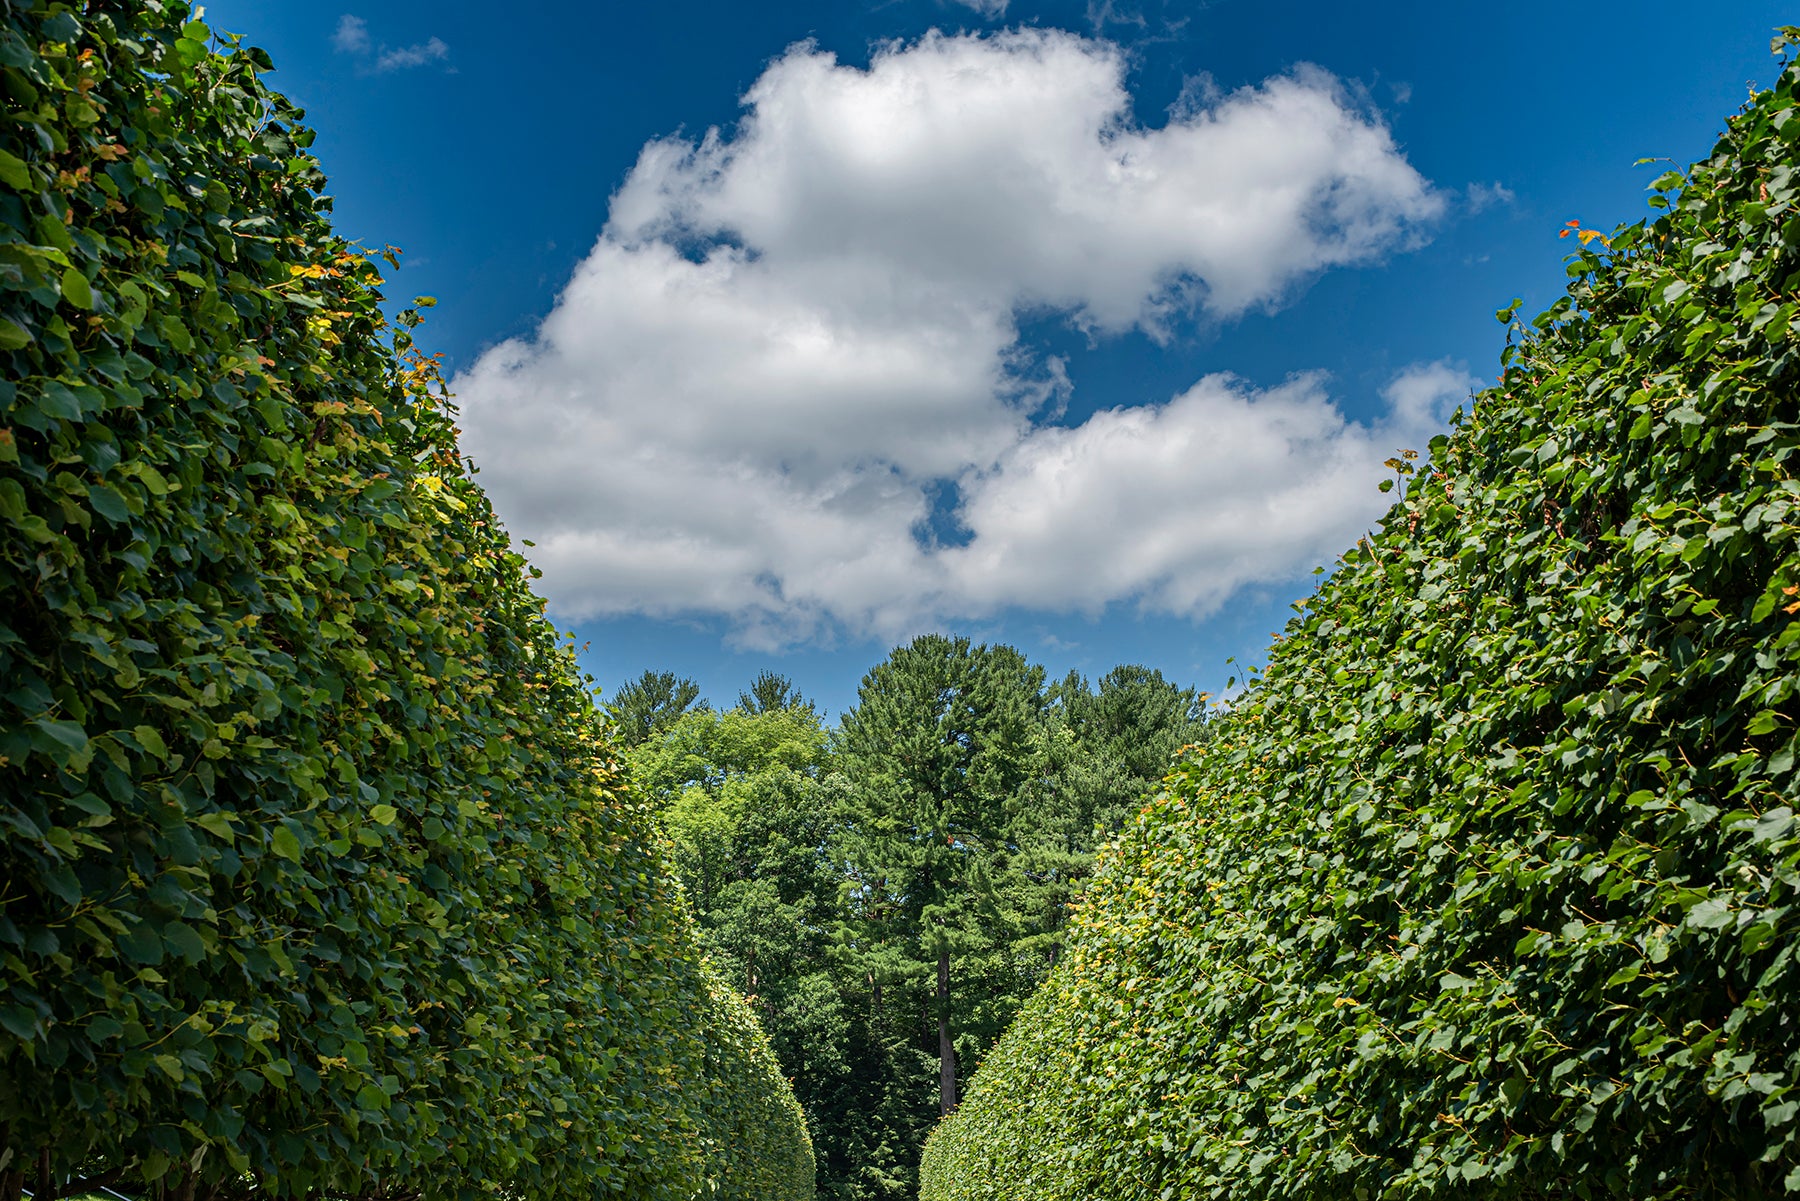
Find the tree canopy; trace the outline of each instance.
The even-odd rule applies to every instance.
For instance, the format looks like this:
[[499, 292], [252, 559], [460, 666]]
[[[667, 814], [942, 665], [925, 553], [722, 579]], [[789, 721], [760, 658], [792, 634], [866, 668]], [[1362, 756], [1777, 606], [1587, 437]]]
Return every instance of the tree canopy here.
[[637, 679], [620, 686], [606, 708], [614, 724], [615, 736], [621, 745], [628, 747], [643, 743], [667, 728], [698, 702], [704, 708], [699, 686], [692, 678], [678, 677], [673, 673], [647, 670]]
[[[630, 777], [664, 822], [707, 949], [725, 976], [749, 994], [807, 1117], [818, 1160], [820, 1195], [852, 1201], [914, 1196], [919, 1147], [942, 1107], [945, 1027], [959, 1071], [979, 1060], [1056, 958], [1067, 901], [1091, 869], [1094, 847], [1123, 820], [1125, 798], [1142, 797], [1168, 763], [1128, 752], [1144, 745], [1164, 754], [1198, 736], [1196, 695], [1141, 667], [1120, 667], [1094, 686], [1075, 676], [1044, 690], [1042, 673], [1012, 649], [937, 637], [899, 648], [869, 676], [849, 734], [829, 731], [811, 705], [795, 704], [779, 676], [762, 704], [690, 711], [624, 756]], [[941, 745], [941, 775], [962, 790], [927, 834], [894, 808], [912, 785], [902, 766]], [[943, 879], [938, 910], [894, 884], [924, 845], [971, 856], [983, 838], [977, 871]], [[954, 907], [971, 923], [959, 931], [949, 1004], [941, 1003], [929, 918]], [[920, 816], [939, 802], [917, 799]]]
[[898, 980], [934, 974], [942, 1113], [954, 1109], [957, 1094], [956, 1027], [961, 1025], [972, 980], [952, 980], [980, 964], [1004, 972], [1009, 930], [999, 902], [1016, 848], [1012, 830], [1023, 787], [1036, 768], [1032, 744], [1041, 708], [1043, 672], [1010, 647], [974, 646], [966, 639], [927, 634], [896, 650], [864, 678], [855, 707], [842, 720], [842, 743], [848, 770], [857, 783], [846, 839], [851, 875], [849, 892], [856, 947], [874, 973]]
[[739, 693], [738, 708], [750, 713], [762, 713], [791, 708], [815, 708], [797, 689], [789, 677], [769, 670], [764, 670], [758, 674], [750, 689]]

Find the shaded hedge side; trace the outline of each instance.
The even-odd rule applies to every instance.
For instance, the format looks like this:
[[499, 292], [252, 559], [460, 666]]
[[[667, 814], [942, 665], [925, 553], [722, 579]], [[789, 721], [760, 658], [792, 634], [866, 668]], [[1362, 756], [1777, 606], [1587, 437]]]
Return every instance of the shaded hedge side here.
[[1504, 355], [1504, 374], [1412, 477], [1376, 536], [1349, 552], [1271, 651], [1268, 669], [1125, 833], [1094, 882], [1065, 961], [978, 1073], [967, 1102], [932, 1135], [922, 1169], [924, 1201], [982, 1198], [1761, 1198], [1800, 1192], [1800, 983], [1794, 910], [1800, 850], [1793, 809], [1800, 664], [1800, 152], [1800, 72], [1790, 65], [1734, 119], [1709, 160], [1654, 184], [1657, 218], [1605, 237], [1581, 231], [1569, 292]]
[[[591, 1195], [655, 1198], [811, 1196], [810, 1150], [789, 1093], [740, 1002], [707, 981], [649, 816], [626, 792], [583, 682], [462, 458], [434, 364], [412, 346], [413, 312], [388, 327], [373, 262], [332, 233], [302, 115], [261, 83], [267, 56], [217, 39], [181, 3], [11, 0], [0, 36], [0, 500], [0, 1200], [103, 1183], [157, 1197]], [[720, 1134], [754, 1113], [760, 1139], [741, 1146]]]
[[809, 1201], [815, 1194], [816, 1164], [804, 1112], [789, 1082], [782, 1074], [771, 1043], [746, 1000], [708, 963], [703, 974], [714, 1004], [702, 1036], [705, 1048], [699, 1075], [704, 1090], [702, 1146], [707, 1162], [705, 1191], [698, 1195], [729, 1201], [760, 1199], [771, 1201]]

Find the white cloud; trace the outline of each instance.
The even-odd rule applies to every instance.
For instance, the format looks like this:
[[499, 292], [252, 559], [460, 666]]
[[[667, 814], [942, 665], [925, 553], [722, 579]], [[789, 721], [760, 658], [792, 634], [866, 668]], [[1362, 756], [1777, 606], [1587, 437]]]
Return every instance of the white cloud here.
[[[1328, 74], [1310, 67], [1185, 105], [1158, 129], [1131, 123], [1121, 51], [1107, 43], [1049, 30], [890, 45], [861, 71], [807, 45], [790, 49], [752, 86], [736, 133], [651, 142], [612, 201], [607, 226], [534, 339], [498, 345], [458, 379], [466, 444], [509, 527], [535, 542], [547, 592], [565, 620], [621, 612], [729, 614], [749, 642], [801, 637], [824, 621], [888, 634], [937, 616], [978, 615], [1016, 604], [1061, 610], [1128, 598], [1182, 613], [1208, 608], [1236, 584], [1290, 571], [1353, 512], [1374, 515], [1381, 432], [1345, 422], [1314, 379], [1259, 394], [1216, 376], [1166, 405], [1101, 413], [1074, 431], [1050, 428], [1069, 392], [1059, 362], [1037, 360], [1018, 343], [1019, 314], [1061, 311], [1097, 337], [1138, 327], [1159, 338], [1189, 319], [1220, 320], [1275, 306], [1322, 269], [1372, 260], [1419, 240], [1443, 202], [1397, 151], [1385, 127]], [[960, 484], [967, 547], [940, 546], [921, 536], [933, 489]], [[1074, 543], [1030, 515], [1067, 509], [1059, 480], [1089, 499]], [[1267, 521], [1258, 551], [1193, 510], [1226, 505], [1243, 521]], [[1207, 452], [1186, 477], [1162, 448], [1184, 437]], [[1275, 465], [1270, 475], [1236, 469], [1237, 460]], [[1348, 502], [1358, 470], [1366, 504]], [[1319, 499], [1338, 526], [1306, 510]]]
[[1087, 21], [1097, 34], [1103, 31], [1108, 24], [1130, 25], [1142, 29], [1147, 27], [1147, 21], [1141, 12], [1129, 10], [1116, 4], [1114, 0], [1089, 0], [1086, 12]]
[[[1390, 411], [1390, 423], [1396, 431], [1418, 434], [1436, 430], [1462, 402], [1483, 386], [1480, 379], [1468, 373], [1463, 365], [1440, 361], [1432, 363], [1415, 363], [1402, 370], [1382, 391]], [[1423, 451], [1423, 444], [1407, 448]]]
[[992, 18], [997, 18], [1004, 15], [1008, 5], [1008, 0], [953, 0], [953, 2], [973, 10], [985, 17]]
[[1387, 502], [1374, 490], [1384, 460], [1403, 449], [1420, 449], [1475, 383], [1466, 373], [1441, 363], [1409, 367], [1384, 390], [1389, 412], [1372, 426], [1348, 422], [1326, 392], [1324, 377], [1309, 374], [1260, 392], [1227, 375], [1211, 375], [1168, 403], [1100, 411], [1077, 428], [1036, 429], [1008, 451], [993, 468], [967, 477], [960, 516], [974, 535], [967, 545], [940, 552], [949, 595], [980, 612], [1028, 599], [1042, 607], [1096, 611], [1121, 597], [1135, 597], [1145, 609], [1204, 616], [1245, 584], [1276, 579], [1329, 558], [1362, 533]]
[[382, 73], [444, 61], [449, 57], [449, 46], [435, 35], [425, 41], [393, 50], [384, 44], [377, 47], [370, 35], [366, 19], [346, 13], [340, 19], [332, 38], [333, 46], [337, 51], [361, 60], [361, 69]]
[[1470, 213], [1477, 214], [1496, 205], [1512, 206], [1516, 201], [1516, 193], [1502, 183], [1496, 181], [1490, 184], [1472, 183], [1466, 189], [1466, 202]]
[[375, 70], [382, 72], [419, 66], [446, 59], [450, 48], [440, 39], [434, 36], [424, 42], [393, 50], [385, 50], [375, 60]]
[[355, 55], [367, 54], [372, 48], [366, 21], [353, 15], [345, 14], [340, 19], [332, 40], [334, 46], [338, 51]]

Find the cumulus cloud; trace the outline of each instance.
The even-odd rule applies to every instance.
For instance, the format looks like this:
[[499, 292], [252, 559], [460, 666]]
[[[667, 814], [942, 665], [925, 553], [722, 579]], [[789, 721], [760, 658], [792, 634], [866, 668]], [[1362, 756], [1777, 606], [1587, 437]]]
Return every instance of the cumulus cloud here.
[[1208, 376], [1169, 403], [1103, 410], [1078, 427], [1036, 429], [1007, 451], [993, 468], [968, 476], [960, 516], [974, 537], [939, 556], [950, 596], [982, 611], [1030, 599], [1049, 608], [1095, 611], [1122, 597], [1136, 597], [1145, 609], [1204, 616], [1245, 584], [1281, 578], [1302, 564], [1323, 562], [1361, 533], [1381, 507], [1372, 488], [1384, 461], [1402, 448], [1420, 448], [1476, 383], [1466, 372], [1442, 363], [1413, 366], [1386, 388], [1387, 414], [1372, 424], [1349, 423], [1328, 394], [1323, 375], [1303, 375], [1261, 392], [1225, 374]]
[[[889, 634], [935, 617], [981, 615], [1014, 605], [1067, 610], [1129, 599], [1178, 612], [1202, 612], [1242, 582], [1279, 575], [1375, 511], [1373, 482], [1409, 401], [1398, 400], [1389, 424], [1347, 423], [1314, 377], [1264, 392], [1215, 376], [1168, 403], [1102, 412], [1073, 430], [1054, 425], [1070, 390], [1059, 363], [1034, 357], [1019, 341], [1019, 315], [1058, 312], [1097, 338], [1137, 328], [1159, 339], [1191, 320], [1216, 321], [1275, 306], [1323, 269], [1373, 260], [1421, 239], [1443, 202], [1398, 151], [1384, 125], [1329, 74], [1309, 67], [1184, 105], [1157, 129], [1132, 122], [1122, 52], [1105, 41], [1034, 30], [893, 44], [858, 70], [807, 44], [790, 49], [751, 88], [737, 129], [649, 143], [611, 202], [606, 228], [535, 337], [497, 345], [457, 379], [467, 445], [510, 528], [533, 541], [551, 602], [566, 620], [624, 612], [729, 614], [750, 643], [802, 638], [824, 623]], [[934, 497], [950, 493], [966, 544], [941, 544], [932, 537]], [[1240, 545], [1256, 521], [1261, 547]]]

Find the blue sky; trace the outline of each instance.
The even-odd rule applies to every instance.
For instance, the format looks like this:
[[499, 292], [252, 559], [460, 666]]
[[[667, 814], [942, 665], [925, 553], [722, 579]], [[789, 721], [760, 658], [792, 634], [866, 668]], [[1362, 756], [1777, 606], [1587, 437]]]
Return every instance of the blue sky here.
[[277, 86], [307, 107], [345, 236], [406, 251], [390, 294], [439, 298], [425, 337], [454, 373], [468, 448], [514, 536], [532, 539], [553, 615], [585, 645], [584, 663], [606, 690], [650, 667], [691, 675], [724, 704], [764, 666], [785, 672], [835, 714], [893, 643], [930, 628], [1012, 643], [1056, 674], [1139, 661], [1212, 691], [1262, 654], [1320, 567], [1380, 517], [1382, 459], [1424, 442], [1496, 365], [1504, 334], [1492, 313], [1518, 295], [1533, 314], [1562, 291], [1565, 221], [1605, 228], [1644, 215], [1644, 186], [1661, 170], [1702, 156], [1750, 84], [1773, 79], [1768, 36], [1787, 15], [1774, 3], [1507, 4], [950, 0], [521, 5], [225, 0], [205, 18], [271, 51]]

